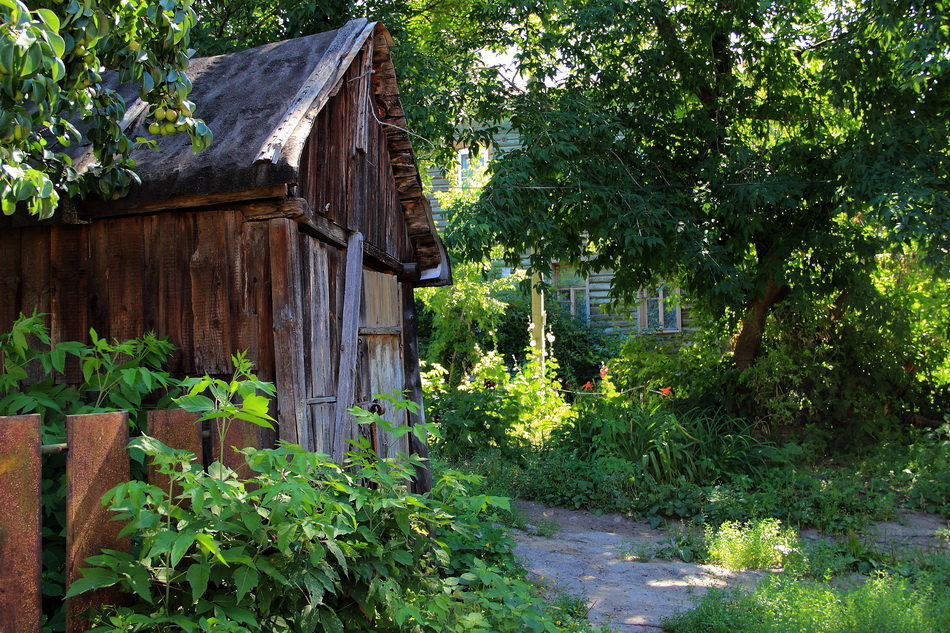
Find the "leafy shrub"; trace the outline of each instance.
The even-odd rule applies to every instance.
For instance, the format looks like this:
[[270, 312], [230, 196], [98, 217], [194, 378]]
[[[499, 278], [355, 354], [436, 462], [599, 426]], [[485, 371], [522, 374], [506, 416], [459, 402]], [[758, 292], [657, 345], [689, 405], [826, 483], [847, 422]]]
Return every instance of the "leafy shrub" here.
[[694, 609], [676, 615], [663, 621], [664, 630], [676, 633], [863, 633], [870, 631], [885, 633], [928, 633], [950, 630], [950, 599], [945, 591], [925, 584], [917, 587], [902, 579], [885, 576], [871, 579], [855, 590], [839, 590], [820, 584], [778, 577], [766, 579], [752, 592], [744, 593], [740, 590], [712, 590], [700, 600]]
[[676, 413], [662, 396], [641, 389], [630, 393], [617, 393], [609, 379], [601, 383], [599, 392], [577, 397], [574, 405], [578, 413], [575, 421], [559, 428], [555, 433], [555, 442], [584, 456], [614, 456], [639, 464], [655, 483], [663, 485], [679, 481], [714, 483], [735, 473], [757, 473], [766, 461], [768, 444], [753, 435], [752, 425], [740, 418], [717, 411], [695, 409]]
[[549, 433], [573, 414], [564, 399], [554, 378], [557, 367], [556, 359], [546, 358], [545, 375], [541, 375], [538, 361], [533, 358], [510, 374], [497, 353], [488, 353], [474, 366], [467, 380], [455, 388], [443, 380], [444, 371], [437, 367], [423, 375], [427, 394], [427, 417], [437, 425], [438, 433], [433, 442], [435, 450], [442, 458], [453, 460], [486, 449], [497, 449], [512, 458], [529, 445], [542, 442]]
[[709, 561], [732, 570], [755, 569], [765, 569], [781, 565], [786, 555], [790, 554], [797, 546], [797, 535], [792, 528], [781, 528], [781, 522], [775, 519], [762, 519], [745, 523], [725, 522], [717, 528], [707, 527], [705, 538]]
[[178, 491], [175, 499], [158, 487], [135, 480], [114, 488], [106, 499], [135, 541], [137, 555], [108, 551], [92, 558], [71, 593], [112, 585], [136, 596], [134, 604], [99, 613], [94, 633], [145, 631], [165, 633], [293, 633], [316, 630], [346, 632], [367, 631], [550, 633], [590, 630], [557, 609], [548, 610], [536, 596], [511, 553], [512, 541], [494, 519], [494, 509], [507, 509], [507, 499], [470, 494], [468, 487], [476, 478], [444, 470], [430, 493], [418, 496], [407, 492], [420, 458], [381, 459], [370, 451], [368, 442], [358, 440], [343, 467], [330, 463], [327, 458], [286, 444], [276, 449], [242, 450], [253, 476], [243, 479], [217, 462], [205, 473], [187, 452], [173, 450], [150, 437], [134, 439], [133, 446], [149, 455]]

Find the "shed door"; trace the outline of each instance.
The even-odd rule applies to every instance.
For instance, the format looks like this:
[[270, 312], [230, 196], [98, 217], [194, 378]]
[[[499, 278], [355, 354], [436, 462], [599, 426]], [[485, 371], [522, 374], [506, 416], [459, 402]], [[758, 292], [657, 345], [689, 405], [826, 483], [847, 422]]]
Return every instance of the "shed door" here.
[[[407, 424], [405, 412], [396, 410], [390, 402], [376, 398], [380, 394], [394, 395], [400, 398], [405, 386], [403, 351], [403, 329], [402, 296], [399, 281], [394, 275], [363, 269], [363, 289], [360, 316], [356, 402], [365, 409], [375, 404], [382, 408], [381, 416], [391, 423], [401, 425]], [[378, 429], [363, 428], [360, 432], [371, 439], [378, 454], [387, 457], [409, 452], [408, 435], [397, 438]]]

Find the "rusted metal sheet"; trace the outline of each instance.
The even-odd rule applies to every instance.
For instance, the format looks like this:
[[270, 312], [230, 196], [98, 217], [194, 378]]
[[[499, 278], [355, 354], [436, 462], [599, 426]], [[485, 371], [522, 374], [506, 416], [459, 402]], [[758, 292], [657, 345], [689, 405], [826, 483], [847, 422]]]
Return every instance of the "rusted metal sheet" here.
[[[67, 582], [71, 583], [81, 577], [80, 570], [86, 558], [98, 554], [105, 548], [126, 551], [130, 549], [129, 538], [117, 536], [123, 523], [110, 520], [112, 513], [100, 503], [101, 497], [117, 484], [130, 480], [129, 459], [125, 449], [128, 441], [128, 414], [123, 412], [107, 413], [67, 416], [67, 548], [66, 573]], [[122, 602], [121, 594], [111, 587], [83, 594], [68, 599], [66, 613], [67, 633], [78, 633], [85, 630], [85, 621], [80, 616], [86, 609], [105, 604], [116, 604]]]
[[[179, 409], [153, 411], [148, 414], [147, 430], [148, 434], [174, 449], [190, 451], [195, 454], [198, 464], [203, 464], [203, 442], [201, 425], [197, 421], [199, 414]], [[148, 482], [169, 493], [169, 477], [161, 473], [149, 463], [148, 468]], [[181, 491], [171, 489], [170, 498], [175, 499]]]
[[37, 414], [20, 416], [0, 417], [0, 633], [39, 633], [41, 610], [41, 467], [40, 418]]

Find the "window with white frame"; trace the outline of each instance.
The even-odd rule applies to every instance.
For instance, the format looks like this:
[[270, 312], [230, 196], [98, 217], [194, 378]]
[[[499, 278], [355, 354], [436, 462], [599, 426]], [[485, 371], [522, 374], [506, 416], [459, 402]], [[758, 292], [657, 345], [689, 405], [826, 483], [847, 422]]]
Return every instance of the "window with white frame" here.
[[574, 266], [554, 264], [554, 292], [561, 307], [579, 320], [585, 323], [589, 321], [590, 311], [589, 296], [587, 280], [584, 276], [580, 275]]
[[662, 286], [652, 290], [641, 290], [638, 311], [638, 329], [640, 333], [659, 333], [680, 332], [682, 328], [682, 318], [678, 293], [675, 289], [666, 286]]

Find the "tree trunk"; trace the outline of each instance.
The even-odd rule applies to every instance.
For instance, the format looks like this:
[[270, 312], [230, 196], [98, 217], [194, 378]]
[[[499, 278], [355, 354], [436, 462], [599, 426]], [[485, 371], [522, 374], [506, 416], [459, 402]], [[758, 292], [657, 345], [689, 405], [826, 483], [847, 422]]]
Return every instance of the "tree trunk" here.
[[747, 304], [747, 310], [741, 321], [740, 331], [733, 342], [734, 363], [741, 371], [750, 368], [754, 363], [760, 352], [766, 319], [772, 308], [788, 296], [790, 289], [787, 285], [778, 286], [771, 277], [767, 282], [764, 293]]

